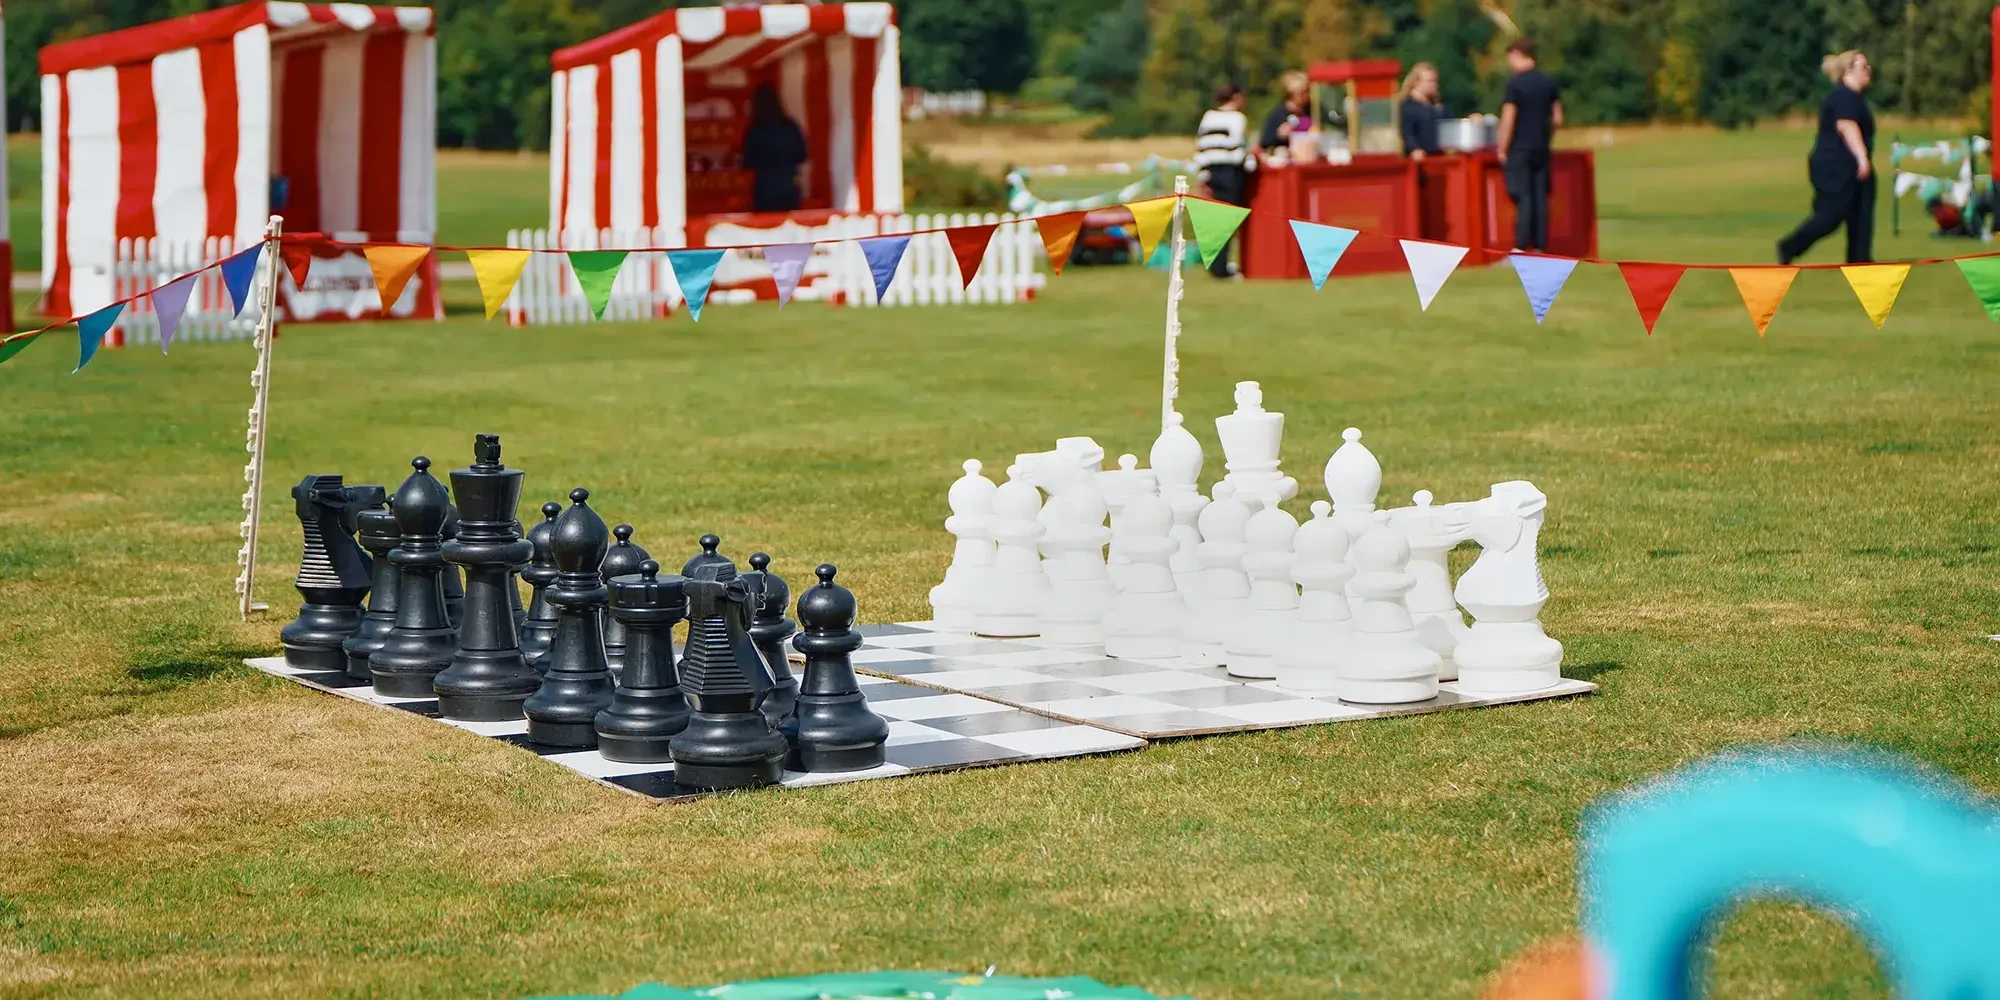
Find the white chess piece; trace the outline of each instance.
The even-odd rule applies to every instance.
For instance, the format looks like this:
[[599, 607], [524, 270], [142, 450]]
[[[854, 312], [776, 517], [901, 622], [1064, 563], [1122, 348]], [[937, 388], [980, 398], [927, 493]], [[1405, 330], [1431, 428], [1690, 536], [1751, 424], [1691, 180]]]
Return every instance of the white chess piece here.
[[1387, 514], [1377, 514], [1377, 524], [1356, 541], [1348, 555], [1357, 572], [1348, 586], [1360, 600], [1350, 642], [1339, 649], [1336, 660], [1339, 699], [1362, 704], [1405, 704], [1431, 700], [1438, 694], [1439, 657], [1419, 640], [1404, 599], [1415, 582], [1405, 569], [1410, 553], [1402, 534], [1388, 524]]
[[929, 592], [936, 630], [951, 633], [971, 633], [975, 628], [978, 608], [984, 598], [994, 563], [996, 546], [991, 532], [993, 519], [992, 501], [998, 486], [981, 474], [983, 466], [978, 460], [968, 460], [963, 465], [964, 475], [951, 486], [947, 497], [953, 514], [945, 520], [945, 529], [956, 537], [953, 558], [942, 582]]
[[1040, 542], [1044, 573], [1050, 585], [1039, 615], [1041, 638], [1062, 645], [1092, 645], [1104, 642], [1103, 622], [1116, 595], [1105, 561], [1104, 550], [1111, 533], [1104, 527], [1107, 509], [1094, 475], [1057, 460], [1045, 472], [1051, 495], [1041, 518], [1047, 529]]
[[1153, 471], [1139, 468], [1136, 455], [1127, 454], [1119, 456], [1119, 469], [1097, 472], [1096, 479], [1100, 493], [1104, 497], [1110, 517], [1111, 541], [1107, 562], [1114, 585], [1123, 587], [1123, 568], [1131, 561], [1119, 546], [1121, 512], [1131, 498], [1158, 494]]
[[1546, 635], [1537, 616], [1550, 595], [1538, 567], [1538, 533], [1545, 517], [1547, 498], [1530, 481], [1495, 483], [1488, 498], [1469, 505], [1471, 537], [1482, 547], [1479, 557], [1458, 582], [1455, 596], [1475, 620], [1454, 651], [1459, 670], [1458, 690], [1468, 694], [1487, 695], [1520, 693], [1544, 689], [1561, 682], [1562, 643]]
[[1201, 570], [1198, 553], [1201, 536], [1196, 526], [1200, 514], [1209, 502], [1197, 489], [1204, 458], [1201, 444], [1184, 426], [1183, 415], [1173, 412], [1168, 415], [1166, 426], [1152, 447], [1149, 460], [1162, 497], [1172, 506], [1175, 520], [1171, 535], [1179, 544], [1171, 563], [1179, 590], [1192, 605], [1197, 599]]
[[1347, 562], [1348, 537], [1331, 516], [1332, 504], [1319, 500], [1312, 505], [1313, 518], [1300, 526], [1295, 536], [1292, 575], [1302, 590], [1290, 640], [1279, 652], [1277, 680], [1282, 688], [1313, 696], [1335, 695], [1339, 691], [1336, 667], [1337, 647], [1351, 640], [1352, 621], [1344, 587], [1355, 572]]
[[1170, 536], [1174, 513], [1168, 501], [1150, 494], [1130, 498], [1114, 536], [1114, 547], [1121, 547], [1131, 559], [1125, 570], [1125, 584], [1105, 621], [1105, 654], [1113, 657], [1172, 661], [1181, 655], [1180, 637], [1188, 621], [1188, 609], [1175, 586], [1170, 559], [1177, 544]]
[[1246, 549], [1242, 566], [1250, 581], [1250, 594], [1243, 611], [1240, 625], [1225, 638], [1226, 663], [1230, 676], [1254, 679], [1271, 679], [1277, 677], [1276, 654], [1289, 643], [1292, 622], [1297, 612], [1299, 594], [1291, 576], [1294, 539], [1299, 523], [1267, 495], [1261, 498], [1263, 509], [1250, 518], [1245, 529]]
[[1242, 567], [1249, 510], [1234, 500], [1234, 488], [1225, 481], [1214, 486], [1215, 500], [1203, 510], [1198, 523], [1203, 540], [1198, 551], [1203, 570], [1198, 603], [1194, 608], [1194, 638], [1183, 643], [1182, 660], [1190, 666], [1218, 666], [1226, 661], [1225, 643], [1228, 635], [1240, 625], [1240, 617], [1251, 591]]
[[1426, 646], [1439, 654], [1441, 662], [1440, 681], [1455, 681], [1458, 677], [1454, 650], [1469, 631], [1453, 594], [1447, 554], [1470, 534], [1457, 505], [1445, 508], [1432, 507], [1433, 496], [1429, 490], [1420, 490], [1413, 496], [1413, 507], [1391, 510], [1391, 519], [1403, 532], [1412, 552], [1407, 571], [1417, 582], [1406, 599], [1415, 627]]
[[1041, 569], [1036, 545], [1045, 530], [1038, 520], [1042, 504], [1038, 491], [1023, 478], [1019, 465], [1008, 467], [1008, 482], [997, 487], [992, 502], [994, 517], [992, 532], [998, 545], [989, 584], [976, 617], [976, 634], [993, 637], [1031, 637], [1039, 634], [1038, 616], [1049, 590], [1048, 582]]
[[[1330, 457], [1324, 469], [1324, 483], [1333, 506], [1333, 517], [1353, 543], [1375, 527], [1376, 499], [1381, 485], [1382, 469], [1374, 454], [1361, 443], [1362, 431], [1351, 426], [1342, 432], [1343, 444]], [[1351, 605], [1358, 615], [1358, 602], [1351, 581], [1348, 590]]]
[[1261, 388], [1256, 381], [1237, 382], [1235, 393], [1236, 410], [1232, 414], [1216, 418], [1215, 422], [1225, 455], [1227, 473], [1224, 480], [1233, 486], [1237, 500], [1255, 510], [1267, 496], [1275, 503], [1289, 499], [1297, 494], [1298, 482], [1280, 471], [1280, 452], [1284, 414], [1263, 409]]

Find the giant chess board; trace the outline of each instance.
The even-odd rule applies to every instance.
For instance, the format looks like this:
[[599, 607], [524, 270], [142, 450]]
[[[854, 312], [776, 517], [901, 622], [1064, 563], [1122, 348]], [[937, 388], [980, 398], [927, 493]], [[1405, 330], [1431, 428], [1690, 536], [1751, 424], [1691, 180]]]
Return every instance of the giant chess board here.
[[867, 641], [852, 657], [857, 670], [886, 679], [996, 701], [1052, 718], [1150, 739], [1269, 729], [1476, 708], [1595, 693], [1595, 683], [1566, 678], [1556, 686], [1524, 694], [1481, 697], [1460, 692], [1454, 682], [1441, 683], [1438, 697], [1421, 703], [1390, 706], [1366, 706], [1288, 692], [1272, 681], [1249, 681], [1229, 676], [1224, 668], [1189, 668], [1162, 662], [1110, 658], [1098, 647], [1061, 647], [1033, 639], [992, 639], [935, 631], [930, 621], [856, 627]]

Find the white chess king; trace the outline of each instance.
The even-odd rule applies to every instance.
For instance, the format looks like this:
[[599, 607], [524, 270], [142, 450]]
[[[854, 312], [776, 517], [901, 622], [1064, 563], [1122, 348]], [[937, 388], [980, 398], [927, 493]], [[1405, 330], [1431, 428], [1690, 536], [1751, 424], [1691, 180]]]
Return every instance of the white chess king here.
[[1298, 493], [1298, 482], [1280, 471], [1280, 451], [1284, 420], [1283, 413], [1264, 410], [1260, 384], [1254, 381], [1237, 382], [1235, 393], [1236, 410], [1232, 414], [1216, 418], [1215, 423], [1225, 455], [1225, 482], [1232, 485], [1237, 501], [1255, 511], [1267, 497], [1274, 503], [1290, 499]]
[[1490, 496], [1470, 505], [1470, 536], [1482, 547], [1479, 557], [1458, 582], [1455, 599], [1474, 617], [1474, 624], [1457, 645], [1454, 655], [1459, 669], [1458, 689], [1468, 694], [1493, 695], [1532, 692], [1561, 683], [1562, 644], [1544, 633], [1538, 614], [1550, 596], [1538, 567], [1538, 534], [1544, 519], [1548, 499], [1530, 481], [1514, 481], [1493, 485]]
[[995, 557], [995, 544], [991, 532], [993, 519], [992, 502], [998, 486], [981, 474], [982, 466], [978, 460], [967, 460], [962, 467], [965, 474], [951, 486], [947, 498], [953, 514], [945, 520], [945, 529], [956, 537], [953, 559], [941, 583], [931, 589], [929, 597], [938, 631], [970, 633], [975, 630], [977, 611], [985, 596]]

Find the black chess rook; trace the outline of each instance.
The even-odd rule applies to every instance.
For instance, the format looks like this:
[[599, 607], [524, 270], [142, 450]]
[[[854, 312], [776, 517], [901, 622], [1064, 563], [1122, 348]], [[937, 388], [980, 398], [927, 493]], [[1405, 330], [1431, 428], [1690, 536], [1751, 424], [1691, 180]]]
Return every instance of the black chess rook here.
[[546, 672], [547, 654], [555, 634], [557, 617], [554, 607], [547, 599], [547, 590], [559, 576], [550, 547], [555, 522], [563, 508], [559, 503], [552, 501], [543, 504], [541, 508], [544, 520], [528, 531], [527, 538], [533, 546], [533, 557], [521, 575], [533, 588], [520, 638], [521, 649], [530, 666], [540, 673]]
[[555, 520], [549, 547], [558, 573], [546, 596], [557, 612], [556, 629], [539, 689], [524, 703], [530, 741], [547, 746], [585, 749], [597, 746], [595, 716], [612, 702], [616, 686], [605, 659], [602, 627], [608, 592], [599, 573], [609, 542], [609, 533], [602, 519], [587, 504], [589, 492], [579, 487], [571, 492], [572, 505]]
[[[681, 685], [694, 710], [685, 729], [669, 743], [676, 785], [690, 790], [718, 790], [775, 784], [781, 779], [788, 746], [784, 737], [774, 730], [758, 706], [771, 689], [769, 677], [749, 634], [751, 597], [729, 560], [697, 558], [687, 582], [689, 628], [686, 652], [681, 663]], [[713, 551], [708, 535], [703, 548]]]
[[864, 638], [852, 628], [858, 607], [853, 592], [835, 583], [836, 566], [824, 563], [815, 570], [819, 583], [802, 593], [796, 611], [805, 628], [791, 642], [806, 658], [805, 675], [794, 714], [784, 731], [791, 748], [790, 767], [804, 772], [843, 772], [869, 769], [884, 764], [889, 725], [866, 705], [851, 663], [851, 654], [863, 644]]
[[366, 611], [360, 626], [343, 644], [348, 678], [360, 681], [373, 680], [368, 658], [383, 646], [395, 623], [398, 596], [401, 584], [401, 573], [388, 556], [401, 539], [393, 512], [386, 508], [387, 491], [378, 486], [355, 488], [368, 491], [366, 505], [355, 513], [359, 544], [372, 556], [373, 576]]
[[[640, 564], [651, 558], [648, 552], [631, 541], [634, 530], [630, 524], [619, 524], [612, 530], [616, 541], [607, 552], [600, 568], [600, 575], [606, 584], [616, 577], [636, 574]], [[622, 677], [627, 645], [624, 628], [613, 616], [607, 616], [604, 626], [605, 653], [608, 665], [615, 677]]]
[[761, 709], [774, 727], [783, 727], [794, 712], [800, 684], [790, 670], [785, 641], [798, 631], [797, 623], [785, 615], [791, 604], [790, 588], [786, 581], [768, 570], [772, 557], [759, 551], [749, 558], [752, 571], [742, 575], [753, 602], [753, 618], [750, 631], [753, 644], [759, 652], [773, 688], [762, 702]]
[[640, 563], [635, 574], [617, 576], [608, 581], [609, 614], [626, 635], [625, 667], [611, 705], [597, 714], [598, 752], [608, 760], [623, 762], [665, 762], [671, 760], [670, 740], [685, 729], [691, 712], [680, 686], [672, 652], [672, 630], [686, 615], [685, 579], [677, 575], [660, 576], [658, 563], [648, 558]]
[[376, 692], [390, 697], [421, 698], [434, 696], [433, 679], [450, 665], [458, 639], [446, 616], [439, 577], [445, 566], [442, 550], [442, 534], [450, 507], [444, 486], [428, 472], [430, 460], [422, 455], [411, 460], [413, 471], [398, 489], [391, 503], [400, 538], [388, 557], [402, 574], [395, 624], [381, 647], [369, 659]]
[[347, 664], [343, 643], [363, 624], [363, 601], [371, 585], [372, 565], [347, 528], [356, 499], [337, 475], [309, 475], [291, 490], [304, 534], [304, 545], [296, 586], [304, 600], [297, 618], [280, 630], [286, 662], [292, 667], [320, 671], [345, 671]]
[[459, 499], [461, 519], [457, 535], [442, 546], [446, 561], [464, 569], [467, 584], [464, 614], [450, 665], [433, 679], [441, 718], [465, 721], [502, 721], [523, 718], [523, 702], [540, 687], [540, 677], [527, 664], [519, 648], [515, 612], [519, 602], [513, 574], [516, 567], [531, 557], [534, 546], [520, 536], [516, 514], [524, 479], [522, 470], [506, 468], [501, 462], [501, 447], [498, 435], [476, 435], [474, 463], [450, 474], [453, 494]]

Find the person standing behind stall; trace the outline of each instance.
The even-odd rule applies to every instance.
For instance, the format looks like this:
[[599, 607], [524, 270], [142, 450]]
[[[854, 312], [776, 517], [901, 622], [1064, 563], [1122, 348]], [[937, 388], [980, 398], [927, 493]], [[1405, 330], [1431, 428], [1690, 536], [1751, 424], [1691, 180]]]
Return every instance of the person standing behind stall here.
[[1310, 83], [1305, 73], [1289, 70], [1281, 78], [1285, 96], [1266, 117], [1255, 151], [1266, 155], [1282, 149], [1288, 149], [1293, 134], [1309, 130], [1312, 126], [1310, 103]]
[[1498, 159], [1502, 163], [1507, 189], [1516, 211], [1515, 249], [1546, 252], [1548, 239], [1548, 198], [1550, 187], [1550, 152], [1554, 133], [1563, 125], [1563, 108], [1556, 83], [1539, 68], [1532, 39], [1519, 36], [1507, 48], [1506, 59], [1513, 74], [1505, 90], [1498, 131]]
[[806, 140], [801, 129], [785, 112], [775, 90], [767, 85], [759, 88], [754, 98], [751, 124], [745, 136], [743, 151], [743, 165], [753, 172], [752, 208], [756, 213], [797, 211], [801, 201], [798, 172], [809, 157]]
[[1872, 67], [1864, 54], [1852, 50], [1825, 58], [1821, 68], [1835, 83], [1833, 89], [1822, 103], [1816, 140], [1808, 159], [1809, 177], [1814, 193], [1811, 216], [1778, 244], [1779, 263], [1788, 264], [1844, 223], [1847, 229], [1847, 263], [1864, 263], [1872, 261], [1872, 231], [1877, 185], [1871, 166], [1875, 125], [1872, 112], [1862, 94], [1872, 82]]
[[[1212, 199], [1234, 205], [1247, 205], [1247, 179], [1257, 163], [1247, 147], [1247, 119], [1242, 110], [1245, 100], [1241, 86], [1231, 83], [1218, 88], [1213, 107], [1204, 113], [1198, 127], [1195, 162], [1204, 171]], [[1237, 273], [1229, 264], [1230, 244], [1225, 244], [1211, 264], [1210, 273], [1219, 278], [1234, 278]]]
[[1400, 125], [1404, 154], [1409, 158], [1420, 161], [1428, 155], [1436, 155], [1442, 152], [1439, 140], [1439, 121], [1451, 116], [1449, 110], [1440, 102], [1438, 73], [1432, 63], [1420, 62], [1413, 66], [1403, 82], [1403, 99], [1400, 109]]

